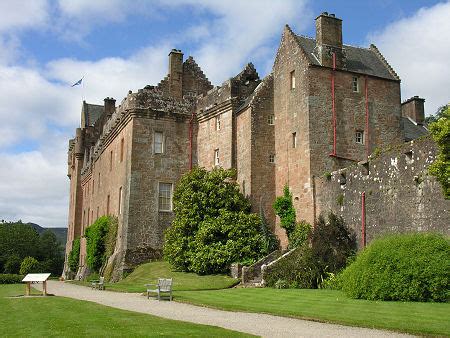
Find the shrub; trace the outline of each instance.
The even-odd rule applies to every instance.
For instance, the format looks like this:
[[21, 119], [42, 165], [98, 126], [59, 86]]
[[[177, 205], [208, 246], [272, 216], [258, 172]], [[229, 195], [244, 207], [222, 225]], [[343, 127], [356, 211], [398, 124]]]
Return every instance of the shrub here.
[[22, 279], [25, 277], [23, 275], [13, 274], [0, 274], [0, 284], [15, 284], [22, 283]]
[[346, 225], [342, 217], [338, 217], [334, 213], [330, 212], [326, 221], [322, 214], [319, 217], [316, 225], [313, 231], [311, 240], [312, 244], [313, 256], [320, 271], [321, 277], [326, 276], [326, 272], [336, 273], [346, 266], [348, 259], [356, 253], [356, 238], [355, 234], [351, 232]]
[[78, 269], [79, 265], [80, 249], [80, 238], [78, 237], [73, 241], [72, 245], [72, 249], [69, 254], [68, 257], [68, 263], [70, 270], [71, 271], [76, 273]]
[[293, 249], [302, 245], [307, 241], [311, 233], [312, 229], [311, 225], [305, 221], [303, 219], [302, 221], [296, 224], [294, 229], [291, 233], [289, 237], [289, 249]]
[[[117, 221], [111, 216], [102, 216], [86, 229], [85, 236], [87, 240], [86, 247], [86, 259], [88, 267], [94, 271], [99, 271], [102, 266], [107, 260], [109, 256], [108, 254], [114, 250], [112, 244], [112, 238], [117, 236]], [[113, 233], [108, 235], [109, 232]], [[114, 243], [115, 245], [115, 238]]]
[[41, 267], [38, 261], [33, 257], [27, 256], [29, 257], [25, 257], [21, 264], [20, 269], [20, 273], [21, 275], [25, 275], [29, 273], [33, 273], [40, 272], [40, 269]]
[[263, 224], [259, 216], [250, 213], [250, 203], [239, 190], [239, 186], [233, 179], [236, 174], [235, 170], [228, 170], [217, 168], [209, 172], [202, 168], [195, 168], [182, 176], [175, 190], [173, 198], [175, 217], [171, 227], [165, 232], [164, 256], [175, 269], [183, 271], [190, 271], [205, 274], [223, 272], [233, 263], [239, 263], [250, 264], [267, 253], [269, 239], [263, 230]]
[[436, 301], [445, 302], [449, 299], [450, 253], [450, 247], [448, 239], [436, 234], [408, 234], [406, 235], [396, 235], [373, 241], [365, 250], [358, 255], [356, 261], [346, 268], [340, 277], [342, 281], [342, 288], [349, 297], [373, 300], [429, 301]]
[[323, 216], [320, 216], [316, 225], [311, 234], [311, 245], [306, 241], [300, 246], [281, 258], [273, 264], [268, 266], [263, 274], [267, 286], [274, 286], [277, 280], [281, 279], [287, 281], [290, 287], [301, 288], [317, 288], [331, 273], [335, 273], [341, 270], [346, 264], [350, 257], [354, 255], [356, 248], [356, 242], [355, 237], [346, 226], [342, 218], [330, 213], [327, 222]]
[[272, 264], [266, 267], [263, 273], [263, 278], [267, 286], [272, 287], [276, 287], [278, 281], [281, 280], [287, 283], [288, 286], [294, 288], [315, 288], [317, 284], [318, 270], [314, 262], [311, 249], [307, 243], [295, 249]]
[[286, 184], [283, 191], [283, 196], [277, 197], [274, 203], [273, 207], [276, 213], [280, 218], [281, 227], [285, 229], [288, 237], [294, 231], [296, 222], [296, 215], [295, 210], [293, 206], [292, 199], [292, 195], [289, 190], [289, 188]]
[[4, 273], [9, 274], [18, 274], [20, 269], [21, 261], [20, 257], [16, 255], [11, 255], [13, 256], [9, 256], [4, 266]]

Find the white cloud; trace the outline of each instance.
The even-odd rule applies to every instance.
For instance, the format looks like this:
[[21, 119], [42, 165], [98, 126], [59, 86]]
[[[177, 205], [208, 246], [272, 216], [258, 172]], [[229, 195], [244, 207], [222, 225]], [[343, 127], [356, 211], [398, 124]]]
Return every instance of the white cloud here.
[[48, 6], [47, 0], [34, 0], [30, 1], [22, 0], [16, 0], [14, 1], [0, 1], [0, 32], [40, 26], [45, 25], [49, 17]]
[[[190, 51], [204, 71], [217, 84], [240, 71], [243, 65], [250, 61], [259, 61], [264, 64], [263, 72], [267, 72], [272, 62], [274, 39], [278, 39], [285, 23], [289, 23], [298, 29], [303, 28], [301, 18], [309, 15], [305, 10], [304, 1], [288, 0], [281, 2], [251, 0], [243, 2], [178, 0], [173, 2], [161, 1], [96, 1], [78, 0], [53, 2], [37, 1], [24, 10], [24, 19], [15, 13], [26, 5], [13, 3], [11, 18], [7, 18], [9, 9], [0, 10], [0, 19], [4, 17], [10, 21], [0, 22], [0, 47], [10, 47], [7, 53], [0, 51], [0, 119], [5, 122], [0, 125], [0, 160], [0, 219], [20, 219], [38, 223], [44, 226], [67, 226], [68, 186], [66, 162], [67, 142], [79, 124], [82, 94], [88, 102], [101, 104], [105, 96], [114, 96], [119, 104], [129, 89], [134, 91], [148, 84], [157, 84], [167, 73], [167, 55], [170, 49], [187, 42], [196, 44]], [[132, 15], [161, 16], [158, 20], [170, 20], [170, 9], [175, 6], [189, 15], [203, 15], [209, 19], [189, 26], [183, 31], [173, 30], [152, 45], [144, 47], [127, 58], [109, 57], [94, 61], [79, 60], [71, 58], [56, 59], [44, 65], [32, 64], [18, 66], [14, 61], [20, 46], [20, 32], [24, 29], [40, 29], [51, 35], [56, 32], [64, 33], [63, 37], [81, 41], [94, 27], [127, 20]], [[84, 75], [84, 87], [69, 87]], [[31, 142], [33, 150], [14, 150]]]
[[450, 101], [450, 78], [448, 70], [448, 65], [450, 58], [450, 1], [427, 8], [423, 8], [410, 17], [402, 19], [387, 26], [384, 30], [370, 35], [369, 40], [374, 42], [402, 79], [402, 95], [403, 99], [418, 95], [425, 98], [426, 115], [434, 114], [439, 106], [446, 104]]

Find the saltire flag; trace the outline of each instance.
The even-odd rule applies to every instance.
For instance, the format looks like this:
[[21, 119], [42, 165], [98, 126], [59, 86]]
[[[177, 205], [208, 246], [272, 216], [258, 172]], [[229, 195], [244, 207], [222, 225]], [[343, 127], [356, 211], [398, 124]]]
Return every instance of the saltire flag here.
[[82, 78], [79, 80], [70, 87], [73, 87], [79, 85], [82, 83], [83, 78]]

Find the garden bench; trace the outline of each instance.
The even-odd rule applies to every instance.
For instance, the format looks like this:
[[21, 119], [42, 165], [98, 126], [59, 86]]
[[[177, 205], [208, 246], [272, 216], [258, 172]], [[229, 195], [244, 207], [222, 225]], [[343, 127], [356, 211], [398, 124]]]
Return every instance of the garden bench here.
[[91, 285], [92, 289], [105, 290], [104, 279], [104, 277], [99, 277], [99, 280], [93, 280], [91, 281]]
[[159, 278], [157, 284], [146, 284], [147, 290], [147, 299], [148, 297], [149, 299], [151, 291], [153, 293], [157, 293], [158, 300], [162, 299], [161, 298], [161, 294], [164, 293], [169, 293], [169, 298], [171, 302], [172, 298], [172, 287], [173, 281], [174, 280], [170, 279]]

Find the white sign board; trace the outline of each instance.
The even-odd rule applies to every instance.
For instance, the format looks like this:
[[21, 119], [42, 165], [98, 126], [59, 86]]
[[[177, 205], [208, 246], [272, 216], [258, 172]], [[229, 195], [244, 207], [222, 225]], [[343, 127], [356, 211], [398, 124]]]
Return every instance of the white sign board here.
[[49, 278], [51, 274], [49, 273], [36, 273], [34, 274], [27, 274], [22, 281], [25, 282], [43, 282], [45, 281]]

